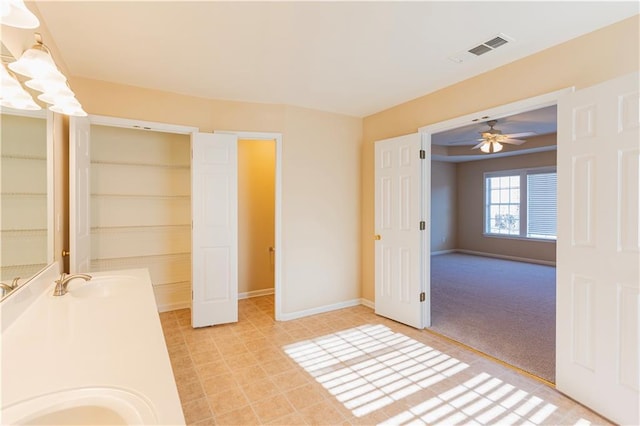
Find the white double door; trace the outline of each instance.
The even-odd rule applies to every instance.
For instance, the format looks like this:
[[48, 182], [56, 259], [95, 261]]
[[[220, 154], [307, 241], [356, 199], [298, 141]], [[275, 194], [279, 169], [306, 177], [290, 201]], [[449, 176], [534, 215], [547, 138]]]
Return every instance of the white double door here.
[[[558, 208], [556, 334], [556, 381], [559, 390], [619, 424], [640, 424], [640, 103], [639, 74], [635, 73], [566, 95], [558, 100]], [[431, 160], [419, 161], [420, 135], [415, 134], [375, 142], [375, 310], [378, 314], [418, 328], [429, 326], [429, 226], [427, 214], [430, 209], [429, 180]], [[418, 294], [425, 292], [425, 304], [419, 303]], [[418, 222], [426, 221], [425, 231], [419, 231]]]
[[557, 249], [556, 382], [558, 389], [619, 424], [640, 425], [640, 168], [640, 106], [639, 75], [635, 73], [575, 92], [561, 99], [558, 105], [558, 231]]

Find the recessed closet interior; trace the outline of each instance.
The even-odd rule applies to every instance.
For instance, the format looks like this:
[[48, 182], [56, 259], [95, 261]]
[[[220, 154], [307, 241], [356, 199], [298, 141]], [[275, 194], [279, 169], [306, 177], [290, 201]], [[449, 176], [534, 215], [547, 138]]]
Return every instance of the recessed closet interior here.
[[92, 125], [90, 146], [91, 160], [90, 174], [91, 178], [90, 216], [91, 236], [91, 271], [101, 271], [140, 268], [148, 268], [154, 288], [157, 303], [160, 310], [187, 307], [191, 299], [191, 234], [190, 139], [188, 135], [99, 125]]
[[[148, 268], [152, 281], [159, 311], [189, 307], [191, 302], [191, 202], [190, 135], [92, 124], [90, 145], [91, 159], [90, 221], [91, 229], [91, 270], [100, 271], [139, 268]], [[274, 282], [275, 141], [239, 140], [238, 145], [238, 270], [238, 297], [249, 297], [273, 293]]]

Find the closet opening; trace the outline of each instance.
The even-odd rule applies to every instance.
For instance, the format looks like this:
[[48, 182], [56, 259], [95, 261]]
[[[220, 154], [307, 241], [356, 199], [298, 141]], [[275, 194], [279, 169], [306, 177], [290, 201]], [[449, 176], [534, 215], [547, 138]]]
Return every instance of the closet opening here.
[[92, 123], [90, 147], [90, 271], [100, 271], [147, 268], [150, 275], [158, 308], [160, 312], [190, 307], [191, 297], [191, 200], [190, 177], [190, 135], [102, 125]]
[[267, 139], [238, 139], [238, 299], [250, 299], [239, 306], [239, 316], [240, 320], [254, 312], [267, 314], [274, 320], [275, 258], [275, 229], [276, 141]]

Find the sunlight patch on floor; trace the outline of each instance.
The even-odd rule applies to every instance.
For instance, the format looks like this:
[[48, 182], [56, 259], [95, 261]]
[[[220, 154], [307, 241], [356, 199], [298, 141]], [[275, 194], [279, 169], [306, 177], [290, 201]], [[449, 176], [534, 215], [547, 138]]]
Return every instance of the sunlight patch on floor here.
[[380, 409], [467, 369], [468, 365], [406, 336], [381, 325], [366, 325], [335, 333], [315, 339], [300, 342], [284, 347], [285, 352], [319, 382], [331, 394], [356, 416], [360, 417]]
[[[455, 376], [470, 367], [466, 363], [382, 325], [366, 325], [287, 345], [283, 348], [287, 355], [301, 366], [337, 400], [357, 417], [365, 416], [420, 392], [431, 389], [437, 384], [439, 389], [447, 389], [433, 394], [388, 419], [381, 424], [482, 424], [517, 424], [541, 425], [557, 410], [557, 406], [485, 372], [480, 373], [461, 383]], [[585, 425], [583, 418], [576, 424]], [[450, 387], [446, 386], [448, 379], [452, 383]]]

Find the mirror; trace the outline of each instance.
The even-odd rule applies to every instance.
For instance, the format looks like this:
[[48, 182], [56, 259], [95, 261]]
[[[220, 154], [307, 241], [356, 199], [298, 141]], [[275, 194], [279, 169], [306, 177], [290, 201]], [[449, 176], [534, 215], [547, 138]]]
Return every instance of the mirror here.
[[[2, 107], [0, 111], [0, 275], [1, 282], [0, 297], [6, 298], [19, 286], [23, 284], [53, 261], [53, 238], [52, 215], [53, 209], [52, 136], [47, 123], [51, 121], [51, 114], [45, 110], [33, 111], [14, 110]], [[4, 286], [14, 287], [12, 290]]]

